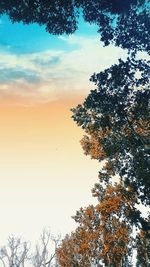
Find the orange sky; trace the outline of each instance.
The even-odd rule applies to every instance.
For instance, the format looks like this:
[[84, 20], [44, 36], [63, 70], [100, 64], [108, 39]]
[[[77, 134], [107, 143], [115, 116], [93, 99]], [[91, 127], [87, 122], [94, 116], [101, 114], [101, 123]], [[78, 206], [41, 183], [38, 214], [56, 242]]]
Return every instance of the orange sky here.
[[[19, 160], [24, 159], [39, 159], [40, 157], [39, 153], [35, 153], [37, 148], [39, 152], [48, 152], [53, 149], [60, 150], [59, 144], [69, 147], [70, 145], [74, 146], [74, 140], [73, 136], [76, 136], [77, 140], [81, 135], [81, 131], [70, 118], [71, 116], [70, 108], [76, 106], [77, 102], [78, 103], [82, 101], [79, 99], [72, 100], [70, 99], [65, 100], [50, 102], [46, 104], [37, 104], [34, 106], [1, 106], [0, 109], [1, 114], [0, 121], [0, 127], [1, 137], [0, 141], [1, 149], [1, 154], [3, 150], [3, 157], [9, 151], [14, 158], [18, 156]], [[40, 154], [42, 158], [45, 154]], [[33, 158], [32, 152], [35, 156]]]
[[44, 104], [38, 104], [34, 106], [18, 106], [4, 105], [0, 107], [0, 131], [1, 135], [0, 142], [0, 175], [1, 179], [0, 198], [0, 207], [2, 216], [0, 225], [5, 239], [11, 233], [20, 234], [31, 240], [36, 238], [40, 233], [43, 227], [50, 226], [53, 232], [57, 232], [68, 233], [75, 225], [70, 215], [74, 215], [76, 210], [93, 202], [90, 191], [97, 180], [98, 171], [99, 167], [97, 162], [86, 157], [83, 152], [79, 142], [83, 134], [82, 130], [75, 124], [71, 118], [70, 108], [74, 107], [83, 100], [80, 98], [61, 100]]

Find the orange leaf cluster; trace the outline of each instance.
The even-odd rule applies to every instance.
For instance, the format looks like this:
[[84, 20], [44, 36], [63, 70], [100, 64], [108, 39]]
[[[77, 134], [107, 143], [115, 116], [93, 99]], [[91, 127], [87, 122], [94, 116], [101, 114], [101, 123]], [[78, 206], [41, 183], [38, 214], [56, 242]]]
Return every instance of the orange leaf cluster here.
[[81, 266], [91, 267], [93, 262], [97, 262], [97, 264], [105, 263], [107, 267], [110, 262], [113, 267], [117, 267], [121, 266], [122, 259], [125, 257], [128, 251], [128, 245], [132, 240], [130, 236], [131, 230], [129, 224], [125, 221], [120, 218], [132, 205], [133, 198], [129, 199], [123, 192], [123, 188], [121, 184], [114, 186], [109, 186], [106, 191], [103, 201], [94, 207], [90, 206], [85, 209], [81, 209], [74, 218], [79, 223], [79, 227], [72, 233], [70, 237], [66, 237], [57, 251], [58, 259], [61, 267], [69, 267]]

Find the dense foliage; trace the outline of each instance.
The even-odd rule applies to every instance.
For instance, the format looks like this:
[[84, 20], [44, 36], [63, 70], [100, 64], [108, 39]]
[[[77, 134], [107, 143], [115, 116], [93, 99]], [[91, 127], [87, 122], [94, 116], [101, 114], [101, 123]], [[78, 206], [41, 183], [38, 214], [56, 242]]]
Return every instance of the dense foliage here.
[[122, 266], [123, 262], [129, 263], [128, 266], [130, 266], [131, 259], [133, 251], [132, 250], [132, 246], [134, 242], [133, 238], [131, 235], [132, 231], [132, 227], [128, 220], [128, 216], [133, 205], [135, 196], [133, 192], [130, 192], [130, 199], [126, 194], [121, 184], [116, 186], [110, 186], [105, 190], [105, 194], [103, 194], [103, 201], [99, 202], [97, 206], [90, 206], [84, 209], [82, 208], [78, 211], [74, 217], [75, 221], [79, 224], [79, 226], [74, 233], [72, 233], [70, 237], [67, 236], [63, 241], [57, 253], [59, 257], [61, 266], [85, 266], [85, 262], [87, 267], [94, 266], [101, 266], [100, 263], [106, 264], [103, 266], [115, 266], [117, 267]]
[[[96, 183], [92, 191], [94, 196], [98, 198], [98, 204], [95, 206], [90, 206], [84, 209], [82, 208], [77, 212], [74, 218], [78, 225], [76, 231], [64, 239], [57, 253], [59, 260], [61, 266], [84, 266], [88, 266], [129, 267], [133, 266], [142, 267], [148, 267], [150, 263], [150, 256], [149, 252], [150, 244], [150, 230], [149, 213], [145, 218], [139, 208], [139, 204], [143, 204], [142, 209], [148, 208], [150, 204], [150, 105], [149, 70], [149, 62], [144, 59], [139, 59], [139, 51], [145, 51], [149, 52], [147, 31], [142, 33], [140, 44], [138, 38], [140, 32], [141, 26], [137, 26], [140, 21], [136, 16], [130, 16], [135, 9], [133, 7], [128, 10], [124, 11], [120, 17], [123, 21], [120, 25], [120, 33], [117, 23], [112, 40], [115, 40], [115, 44], [124, 48], [128, 48], [129, 55], [126, 61], [119, 59], [118, 63], [103, 71], [92, 75], [90, 81], [94, 82], [96, 88], [92, 90], [83, 103], [72, 109], [73, 113], [73, 118], [78, 125], [84, 129], [85, 133], [81, 143], [85, 154], [105, 164], [99, 173], [99, 183]], [[148, 17], [144, 14], [142, 27], [147, 28], [149, 24]], [[107, 41], [103, 40], [105, 44], [109, 44], [110, 39], [107, 35]], [[128, 19], [125, 24], [123, 20], [128, 13]], [[132, 259], [136, 252], [136, 263]], [[98, 15], [95, 11], [95, 19]], [[103, 36], [102, 30], [101, 37]]]
[[99, 173], [99, 181], [92, 190], [93, 196], [98, 198], [98, 204], [95, 206], [90, 206], [85, 209], [81, 208], [74, 217], [75, 220], [79, 225], [75, 232], [65, 238], [57, 252], [59, 260], [61, 266], [85, 266], [85, 262], [87, 267], [96, 266], [130, 267], [133, 266], [133, 255], [137, 252], [137, 267], [148, 267], [150, 263], [150, 259], [149, 248], [150, 248], [149, 235], [150, 226], [149, 221], [149, 214], [145, 219], [139, 209], [138, 204], [142, 203], [147, 208], [150, 204], [150, 139], [149, 135], [150, 131], [150, 106], [149, 73], [148, 63], [144, 60], [139, 60], [134, 57], [129, 57], [127, 61], [119, 60], [119, 64], [114, 65], [102, 72], [92, 75], [91, 81], [95, 83], [97, 88], [91, 91], [82, 105], [79, 105], [73, 109], [73, 119], [84, 129], [86, 134], [81, 141], [84, 152], [92, 158], [105, 162]]
[[107, 45], [111, 42], [118, 46], [129, 49], [150, 51], [149, 43], [150, 23], [148, 16], [149, 12], [149, 1], [147, 0], [92, 0], [57, 0], [53, 1], [45, 0], [0, 0], [0, 14], [7, 14], [13, 22], [17, 21], [21, 21], [25, 23], [33, 23], [35, 22], [41, 25], [45, 25], [48, 32], [54, 34], [60, 34], [65, 33], [70, 34], [76, 31], [80, 15], [81, 14], [85, 21], [98, 25], [101, 40]]
[[[97, 89], [92, 90], [82, 105], [78, 105], [77, 108], [73, 109], [73, 119], [85, 130], [87, 134], [82, 141], [82, 145], [86, 154], [90, 154], [91, 156], [100, 160], [106, 159], [111, 167], [114, 174], [119, 174], [119, 175], [125, 186], [132, 186], [142, 203], [150, 204], [150, 181], [149, 156], [150, 156], [145, 147], [147, 139], [145, 141], [145, 136], [149, 135], [150, 119], [150, 107], [149, 105], [150, 93], [148, 81], [148, 64], [141, 60], [136, 60], [128, 58], [126, 62], [119, 60], [119, 65], [114, 65], [108, 69], [92, 76], [91, 79], [97, 85]], [[99, 152], [98, 155], [94, 155], [96, 148]]]
[[[119, 59], [119, 63], [112, 66], [104, 71], [97, 74], [93, 74], [90, 80], [96, 84], [96, 89], [91, 91], [82, 105], [79, 105], [73, 109], [73, 119], [84, 129], [86, 134], [81, 141], [85, 154], [105, 163], [103, 168], [99, 171], [99, 183], [97, 183], [92, 191], [94, 196], [98, 197], [99, 204], [93, 208], [92, 214], [99, 218], [99, 222], [93, 218], [89, 228], [85, 228], [89, 223], [90, 217], [86, 215], [88, 207], [82, 215], [80, 210], [74, 218], [79, 224], [78, 231], [83, 228], [84, 221], [84, 231], [92, 238], [85, 242], [88, 248], [93, 240], [94, 246], [92, 251], [95, 255], [91, 257], [87, 266], [92, 266], [93, 261], [95, 266], [109, 266], [118, 267], [133, 266], [132, 256], [136, 250], [137, 256], [137, 266], [149, 266], [150, 262], [149, 247], [150, 231], [149, 214], [144, 218], [139, 208], [139, 204], [143, 203], [143, 209], [149, 207], [150, 203], [150, 105], [149, 70], [148, 63], [144, 60], [138, 60], [136, 56], [131, 56], [125, 61]], [[98, 227], [97, 243], [92, 235]], [[83, 259], [85, 255], [79, 254], [78, 260]], [[63, 252], [63, 244], [59, 251]], [[75, 247], [79, 243], [75, 241]], [[82, 243], [79, 247], [83, 247]], [[93, 259], [98, 261], [94, 262]], [[62, 264], [61, 266], [67, 266]]]

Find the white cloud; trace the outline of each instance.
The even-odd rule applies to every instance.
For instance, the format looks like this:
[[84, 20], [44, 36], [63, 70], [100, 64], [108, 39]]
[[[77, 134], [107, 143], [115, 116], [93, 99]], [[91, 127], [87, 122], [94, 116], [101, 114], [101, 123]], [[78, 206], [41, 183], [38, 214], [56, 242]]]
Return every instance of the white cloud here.
[[[90, 76], [95, 72], [98, 72], [110, 66], [117, 61], [119, 57], [126, 58], [126, 52], [119, 48], [113, 46], [103, 47], [98, 38], [85, 37], [72, 35], [68, 37], [59, 37], [70, 45], [70, 49], [75, 43], [77, 46], [76, 50], [71, 50], [67, 51], [49, 50], [37, 53], [18, 55], [4, 52], [0, 54], [0, 59], [1, 71], [5, 69], [5, 73], [8, 77], [8, 81], [4, 83], [1, 80], [0, 89], [0, 96], [13, 95], [27, 98], [33, 101], [50, 101], [56, 98], [61, 97], [66, 93], [78, 92], [86, 95], [93, 85], [89, 81]], [[19, 77], [19, 69], [21, 78], [11, 77], [11, 83], [9, 77], [10, 69], [12, 74], [12, 70], [17, 70], [17, 74]], [[31, 83], [27, 78], [31, 72], [33, 79], [35, 74], [35, 80]]]

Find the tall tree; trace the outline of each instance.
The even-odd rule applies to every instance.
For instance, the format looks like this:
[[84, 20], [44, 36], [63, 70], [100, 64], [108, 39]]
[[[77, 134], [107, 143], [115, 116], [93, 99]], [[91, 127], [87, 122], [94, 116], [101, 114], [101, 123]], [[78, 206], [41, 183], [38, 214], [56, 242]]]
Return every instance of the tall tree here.
[[[97, 74], [93, 74], [90, 80], [95, 83], [96, 89], [92, 90], [82, 105], [78, 105], [73, 111], [73, 118], [79, 126], [83, 128], [86, 134], [81, 141], [85, 154], [89, 155], [93, 158], [105, 162], [105, 165], [99, 174], [100, 183], [96, 184], [93, 190], [93, 194], [98, 197], [99, 203], [94, 209], [99, 212], [99, 222], [89, 223], [89, 217], [86, 216], [88, 208], [81, 214], [81, 209], [74, 219], [81, 225], [77, 229], [84, 228], [85, 232], [92, 236], [90, 242], [87, 241], [87, 247], [90, 247], [91, 241], [95, 244], [93, 249], [97, 251], [97, 244], [91, 233], [98, 227], [98, 248], [100, 251], [98, 259], [96, 253], [93, 258], [98, 260], [94, 266], [98, 266], [102, 263], [106, 266], [132, 266], [132, 261], [129, 259], [133, 252], [133, 246], [137, 253], [137, 266], [149, 266], [150, 262], [150, 258], [148, 250], [150, 245], [149, 238], [149, 215], [144, 219], [138, 208], [138, 204], [141, 203], [147, 207], [150, 205], [150, 183], [149, 179], [150, 175], [150, 101], [149, 78], [149, 66], [147, 60], [139, 60], [136, 51], [147, 51], [147, 41], [143, 38], [139, 47], [134, 25], [138, 23], [136, 16], [130, 20], [131, 8], [129, 12], [129, 24], [133, 23], [133, 32], [129, 32], [129, 27], [122, 29], [123, 38], [119, 36], [121, 44], [116, 42], [116, 44], [128, 49], [131, 53], [125, 62], [119, 58], [119, 63], [112, 66], [104, 71]], [[128, 239], [135, 231], [135, 226], [137, 233], [135, 238]], [[77, 238], [74, 243], [75, 249], [79, 243]], [[114, 180], [116, 176], [118, 181], [114, 187]], [[144, 26], [149, 26], [148, 21], [145, 20]], [[85, 262], [84, 254], [79, 257]], [[114, 35], [117, 41], [117, 30]], [[122, 19], [122, 28], [125, 25]], [[85, 226], [90, 225], [87, 231]], [[138, 34], [141, 30], [137, 27]], [[134, 44], [130, 44], [132, 39]], [[92, 266], [91, 261], [88, 266]], [[110, 190], [111, 194], [108, 197]], [[119, 202], [122, 201], [122, 206]]]
[[92, 76], [91, 79], [98, 87], [90, 93], [82, 105], [78, 105], [77, 108], [73, 109], [73, 119], [84, 129], [87, 134], [81, 142], [86, 154], [90, 154], [92, 158], [95, 158], [99, 160], [107, 160], [114, 173], [119, 175], [125, 186], [132, 186], [143, 204], [150, 204], [150, 183], [149, 179], [150, 171], [149, 152], [146, 145], [149, 139], [150, 115], [150, 97], [148, 71], [148, 67], [147, 63], [141, 60], [134, 60], [129, 58], [126, 62], [119, 60], [119, 64], [114, 65], [108, 69]]

